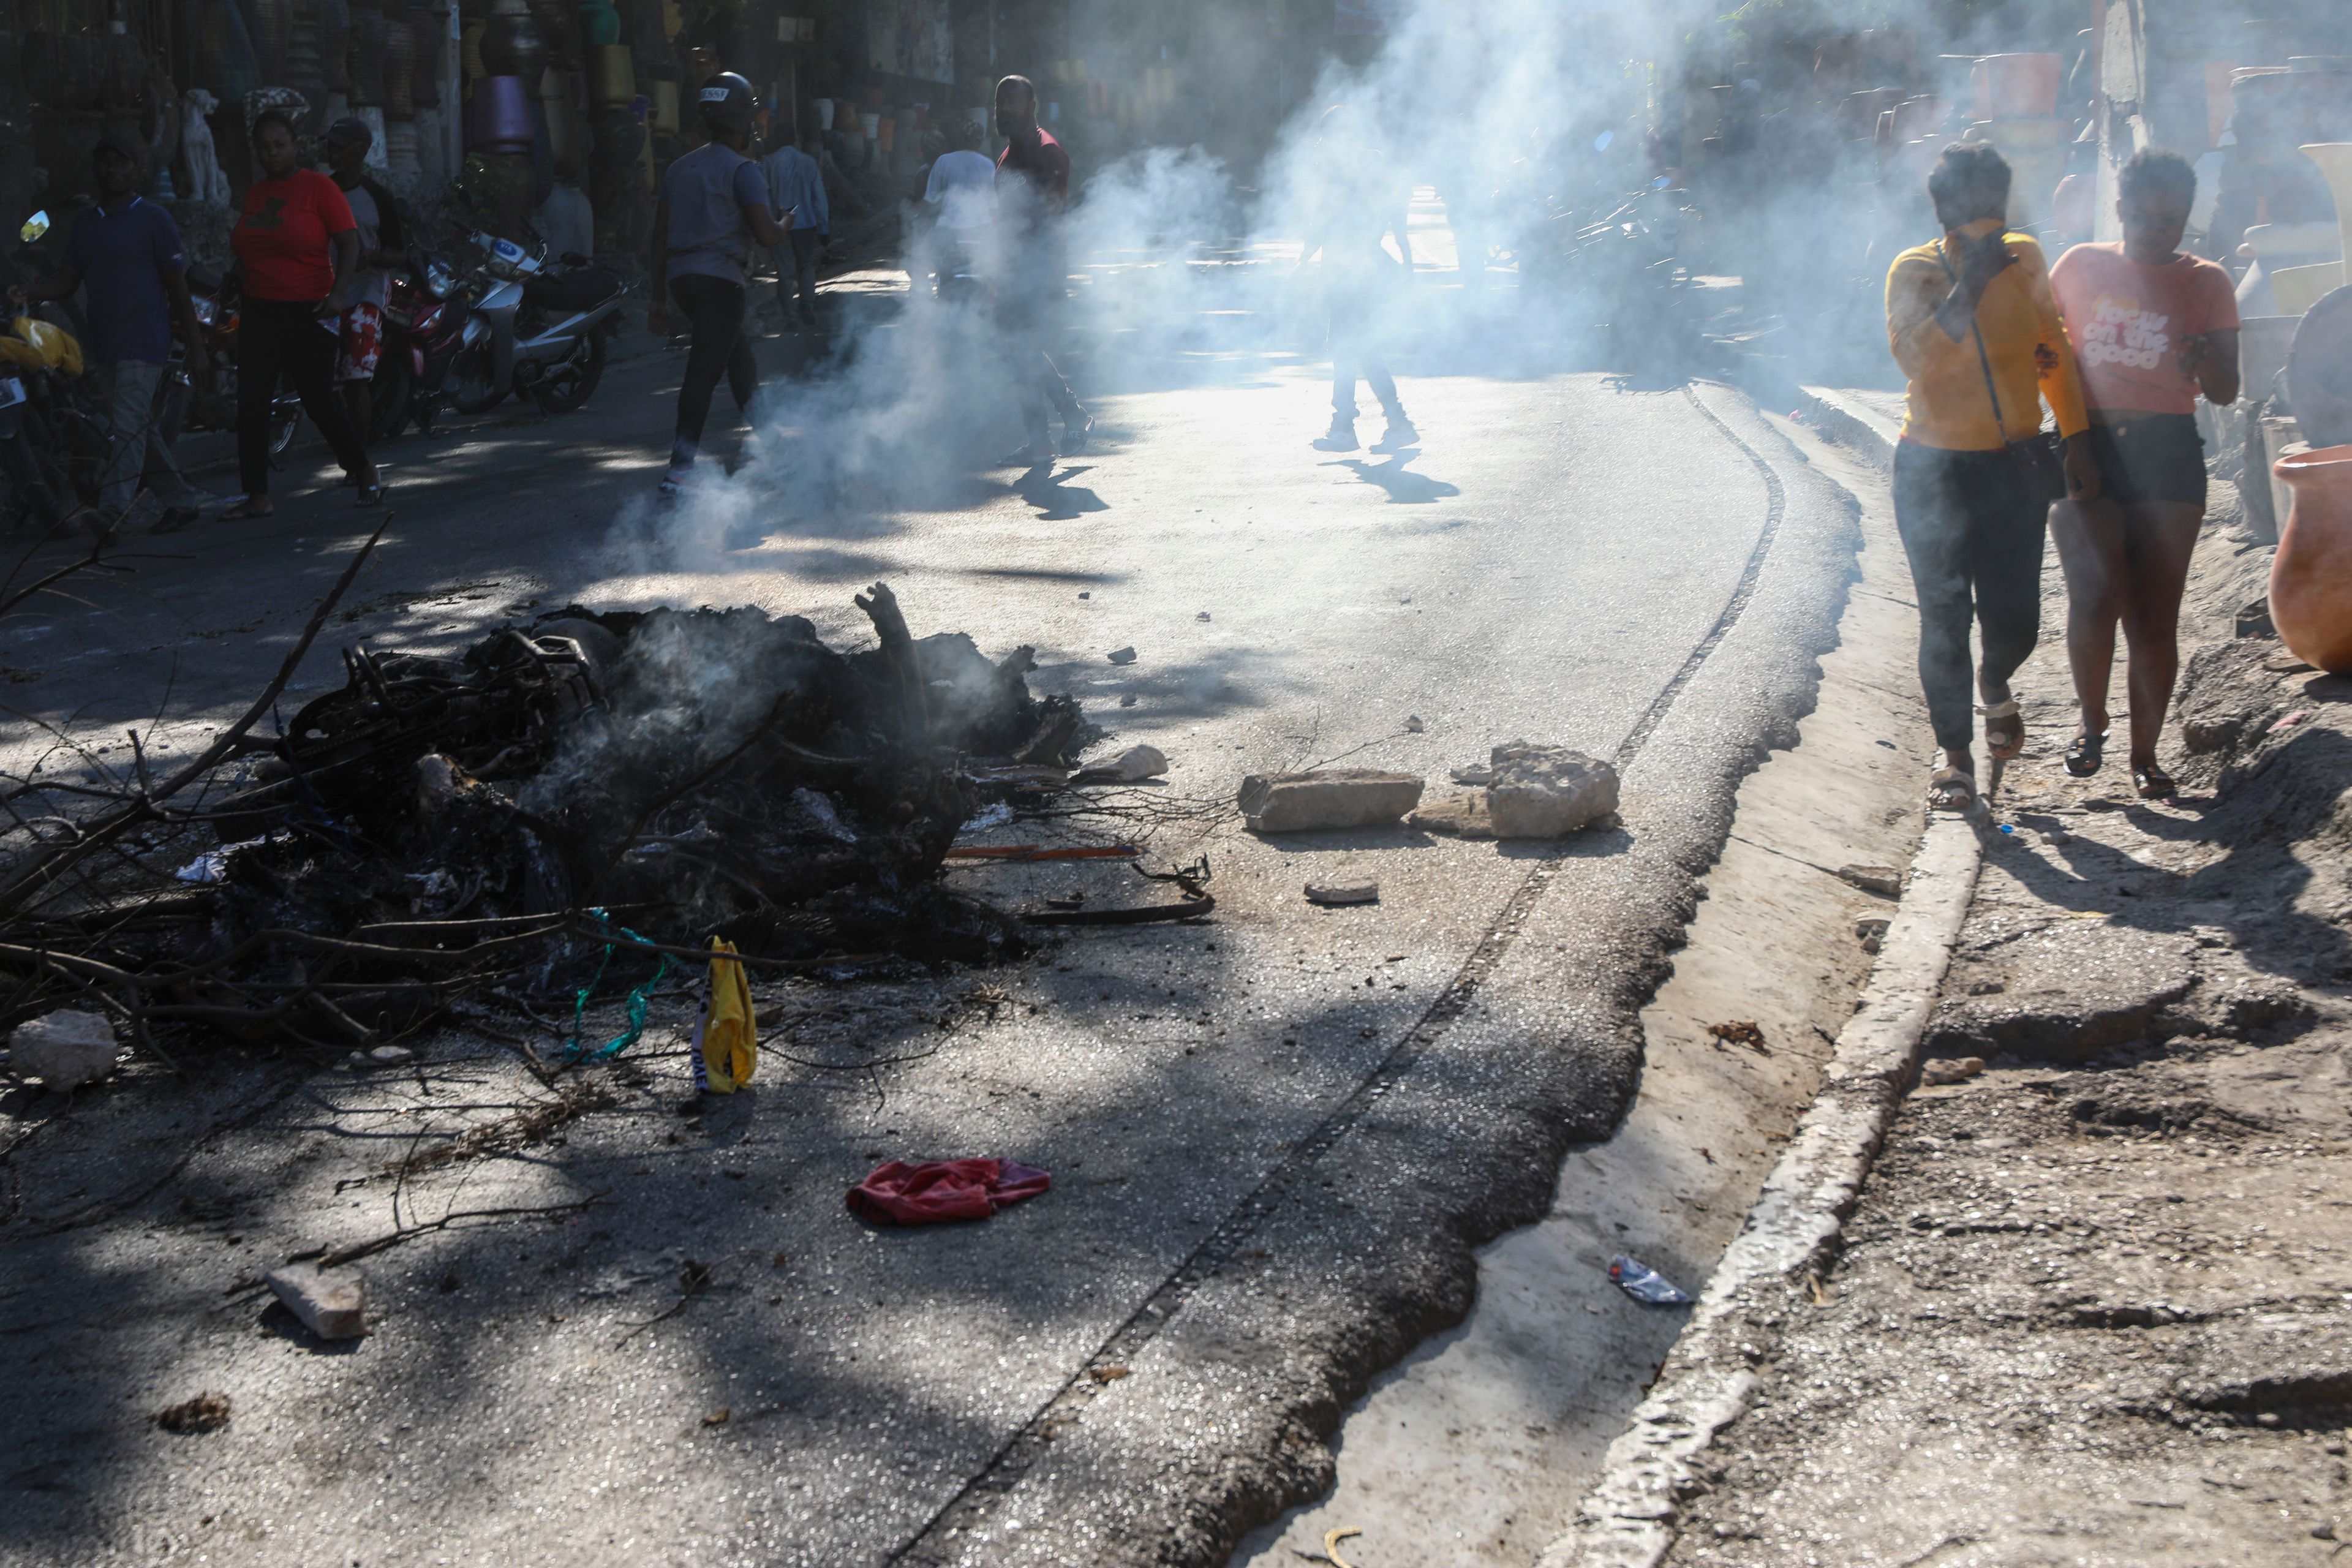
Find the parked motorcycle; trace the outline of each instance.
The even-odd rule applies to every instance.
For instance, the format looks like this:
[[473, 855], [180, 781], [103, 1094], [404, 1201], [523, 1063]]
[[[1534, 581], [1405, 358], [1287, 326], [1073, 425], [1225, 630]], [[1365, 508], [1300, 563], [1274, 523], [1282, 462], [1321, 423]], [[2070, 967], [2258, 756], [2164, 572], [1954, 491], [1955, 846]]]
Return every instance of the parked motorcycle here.
[[606, 356], [605, 339], [618, 331], [625, 283], [618, 274], [569, 252], [551, 267], [541, 247], [531, 249], [487, 233], [467, 230], [467, 237], [486, 257], [460, 345], [448, 370], [448, 400], [461, 414], [485, 413], [509, 395], [530, 396], [549, 413], [569, 413], [583, 405], [601, 380]]
[[[14, 521], [29, 516], [52, 528], [83, 506], [96, 504], [109, 446], [104, 419], [84, 396], [79, 383], [85, 368], [79, 343], [60, 301], [50, 301], [13, 317], [0, 331], [0, 473], [9, 484], [6, 510]], [[49, 229], [46, 213], [36, 213], [21, 228], [22, 247], [9, 255], [1, 283], [28, 282], [49, 268], [35, 245]]]
[[445, 261], [416, 251], [407, 272], [393, 276], [388, 286], [382, 351], [371, 387], [374, 426], [368, 434], [372, 443], [393, 439], [412, 425], [427, 436], [448, 395], [446, 390], [451, 367], [464, 343], [473, 294]]
[[82, 503], [95, 502], [107, 447], [105, 434], [76, 393], [74, 383], [83, 370], [78, 342], [54, 324], [20, 315], [0, 337], [0, 468], [10, 482], [14, 512], [54, 527]]
[[[185, 273], [194, 313], [204, 331], [209, 367], [200, 384], [186, 373], [180, 325], [173, 321], [174, 347], [163, 419], [165, 441], [175, 441], [183, 428], [234, 431], [237, 425], [238, 388], [236, 353], [241, 297], [233, 279], [227, 279], [198, 268]], [[289, 380], [282, 379], [270, 403], [268, 453], [273, 462], [290, 448], [303, 415], [299, 398]]]

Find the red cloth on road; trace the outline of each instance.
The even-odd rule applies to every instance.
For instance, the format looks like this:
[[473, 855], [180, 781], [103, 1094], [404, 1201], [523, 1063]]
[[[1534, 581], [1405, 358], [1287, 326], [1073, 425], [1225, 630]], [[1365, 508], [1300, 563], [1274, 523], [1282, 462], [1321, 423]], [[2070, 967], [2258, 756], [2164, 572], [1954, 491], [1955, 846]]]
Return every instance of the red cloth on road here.
[[989, 1157], [949, 1161], [911, 1163], [894, 1160], [879, 1166], [847, 1194], [848, 1207], [856, 1214], [877, 1224], [913, 1225], [950, 1220], [985, 1219], [999, 1209], [1046, 1191], [1052, 1181], [1047, 1172]]

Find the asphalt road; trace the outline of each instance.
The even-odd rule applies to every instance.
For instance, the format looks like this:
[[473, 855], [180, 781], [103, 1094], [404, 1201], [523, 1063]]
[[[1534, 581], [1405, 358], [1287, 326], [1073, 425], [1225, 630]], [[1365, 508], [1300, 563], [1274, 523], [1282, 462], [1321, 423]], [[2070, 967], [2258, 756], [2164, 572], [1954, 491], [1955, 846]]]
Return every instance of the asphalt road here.
[[[382, 647], [462, 645], [517, 605], [752, 603], [856, 637], [856, 587], [888, 580], [918, 633], [963, 628], [992, 656], [1034, 645], [1037, 688], [1075, 691], [1116, 739], [1164, 748], [1172, 774], [1108, 830], [1149, 837], [1155, 858], [1212, 857], [1221, 908], [1211, 923], [1073, 938], [1008, 971], [772, 995], [807, 1026], [780, 1043], [806, 1061], [914, 1058], [856, 1072], [771, 1058], [753, 1090], [683, 1119], [685, 996], [662, 998], [636, 1066], [595, 1075], [614, 1098], [549, 1141], [393, 1181], [403, 1150], [541, 1097], [500, 1044], [452, 1036], [420, 1072], [367, 1075], [225, 1057], [187, 1085], [141, 1074], [46, 1121], [8, 1163], [0, 1356], [16, 1408], [0, 1438], [0, 1561], [85, 1563], [185, 1554], [217, 1563], [1206, 1563], [1329, 1473], [1319, 1437], [1370, 1375], [1467, 1306], [1471, 1246], [1542, 1214], [1563, 1149], [1606, 1133], [1634, 1086], [1638, 1007], [1657, 982], [1726, 827], [1732, 784], [1807, 699], [1853, 543], [1841, 502], [1729, 388], [1628, 392], [1597, 373], [1537, 374], [1501, 298], [1487, 337], [1424, 335], [1399, 363], [1423, 445], [1397, 458], [1311, 451], [1327, 414], [1317, 366], [1280, 342], [1094, 343], [1078, 377], [1104, 427], [1099, 450], [1025, 479], [981, 460], [1018, 438], [1000, 371], [917, 352], [902, 317], [865, 350], [866, 370], [797, 383], [765, 447], [712, 440], [742, 482], [667, 515], [650, 511], [679, 356], [657, 352], [618, 365], [587, 412], [387, 449], [394, 518], [334, 636]], [[294, 473], [268, 524], [202, 525], [5, 630], [14, 706], [96, 735], [166, 712], [152, 749], [186, 748], [255, 690], [373, 521], [316, 473]], [[1339, 756], [1432, 777], [1515, 738], [1575, 745], [1627, 767], [1626, 826], [1543, 850], [1385, 832], [1255, 840], [1226, 808], [1243, 773]], [[372, 1260], [377, 1331], [340, 1353], [291, 1336], [247, 1286], [258, 1265], [449, 1212], [594, 1198], [579, 1215], [451, 1225]], [[1055, 1190], [981, 1226], [877, 1234], [845, 1212], [840, 1194], [879, 1157], [985, 1153], [1051, 1169]], [[174, 1437], [145, 1417], [204, 1388], [232, 1395], [227, 1431]], [[1107, 886], [1102, 871], [956, 873], [992, 898]], [[1381, 903], [1340, 911], [1307, 906], [1306, 880], [1373, 878]], [[688, 1259], [709, 1266], [710, 1289], [680, 1293]], [[299, 680], [340, 683], [325, 647]]]

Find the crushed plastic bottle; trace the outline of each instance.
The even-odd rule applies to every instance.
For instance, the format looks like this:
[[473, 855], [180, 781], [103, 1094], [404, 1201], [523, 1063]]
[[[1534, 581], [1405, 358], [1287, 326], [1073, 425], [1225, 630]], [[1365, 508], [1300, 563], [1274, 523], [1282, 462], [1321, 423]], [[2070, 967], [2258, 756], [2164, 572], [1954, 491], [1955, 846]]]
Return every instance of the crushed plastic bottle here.
[[1626, 1294], [1645, 1304], [1657, 1305], [1688, 1304], [1694, 1299], [1646, 1265], [1623, 1255], [1612, 1257], [1609, 1271], [1612, 1279]]

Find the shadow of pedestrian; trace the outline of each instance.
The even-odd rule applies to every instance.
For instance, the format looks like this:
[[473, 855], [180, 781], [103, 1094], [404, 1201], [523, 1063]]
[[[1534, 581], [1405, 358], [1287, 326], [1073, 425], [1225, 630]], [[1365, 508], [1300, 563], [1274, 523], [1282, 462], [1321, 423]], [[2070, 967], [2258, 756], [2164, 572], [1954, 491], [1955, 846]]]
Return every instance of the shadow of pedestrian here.
[[1378, 465], [1353, 458], [1325, 466], [1343, 467], [1354, 472], [1359, 479], [1384, 489], [1393, 504], [1426, 504], [1461, 493], [1457, 485], [1412, 472], [1406, 465], [1419, 456], [1417, 448], [1405, 448]]
[[1038, 510], [1041, 521], [1071, 521], [1084, 513], [1108, 510], [1108, 507], [1091, 488], [1070, 488], [1067, 480], [1091, 471], [1091, 465], [1068, 468], [1057, 473], [1046, 466], [1029, 469], [1012, 487], [1028, 503]]

